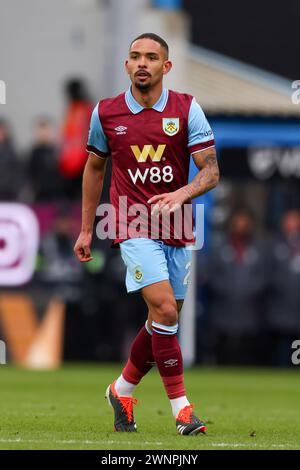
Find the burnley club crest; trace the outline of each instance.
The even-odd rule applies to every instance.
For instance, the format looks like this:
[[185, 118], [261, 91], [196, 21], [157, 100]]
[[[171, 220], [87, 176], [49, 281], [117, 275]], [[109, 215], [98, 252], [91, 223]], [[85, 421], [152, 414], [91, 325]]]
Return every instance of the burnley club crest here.
[[163, 129], [166, 134], [170, 136], [172, 136], [178, 133], [179, 129], [179, 118], [163, 118], [162, 121]]

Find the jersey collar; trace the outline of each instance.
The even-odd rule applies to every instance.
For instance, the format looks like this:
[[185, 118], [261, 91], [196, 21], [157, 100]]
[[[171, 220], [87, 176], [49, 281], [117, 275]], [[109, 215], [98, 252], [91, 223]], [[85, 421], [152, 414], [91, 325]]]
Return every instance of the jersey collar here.
[[[131, 87], [126, 91], [125, 96], [125, 100], [128, 107], [130, 111], [134, 114], [136, 114], [140, 112], [145, 108], [138, 103], [133, 96], [131, 91]], [[162, 113], [167, 103], [168, 97], [168, 90], [164, 88], [159, 99], [157, 101], [153, 106], [152, 109]]]

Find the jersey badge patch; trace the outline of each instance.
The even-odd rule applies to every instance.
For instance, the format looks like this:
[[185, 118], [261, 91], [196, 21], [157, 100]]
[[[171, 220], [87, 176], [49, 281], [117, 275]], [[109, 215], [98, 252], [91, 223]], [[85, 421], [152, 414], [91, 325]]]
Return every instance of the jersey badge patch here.
[[163, 118], [162, 120], [162, 124], [163, 130], [167, 135], [172, 136], [178, 133], [179, 129], [179, 118]]

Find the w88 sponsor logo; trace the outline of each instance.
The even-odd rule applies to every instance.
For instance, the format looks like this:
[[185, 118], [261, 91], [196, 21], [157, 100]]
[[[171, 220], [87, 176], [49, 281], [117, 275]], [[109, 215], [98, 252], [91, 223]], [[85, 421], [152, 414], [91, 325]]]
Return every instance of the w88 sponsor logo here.
[[[173, 175], [172, 166], [167, 165], [162, 168], [157, 166], [154, 166], [150, 168], [146, 168], [143, 172], [137, 168], [134, 174], [132, 170], [128, 169], [129, 176], [135, 185], [140, 180], [144, 185], [147, 179], [152, 183], [159, 183], [162, 181], [168, 183], [172, 181], [174, 177]], [[160, 162], [162, 159], [166, 148], [166, 144], [159, 144], [156, 149], [152, 145], [148, 144], [141, 148], [137, 145], [131, 145], [131, 150], [137, 162], [137, 163], [141, 163], [146, 162], [148, 158], [153, 162]]]
[[144, 185], [147, 179], [152, 183], [159, 183], [162, 181], [166, 183], [170, 183], [174, 177], [171, 165], [167, 165], [162, 168], [155, 166], [150, 168], [146, 168], [143, 173], [140, 169], [136, 169], [134, 174], [129, 168], [128, 171], [129, 175], [133, 183], [136, 184], [140, 180]]

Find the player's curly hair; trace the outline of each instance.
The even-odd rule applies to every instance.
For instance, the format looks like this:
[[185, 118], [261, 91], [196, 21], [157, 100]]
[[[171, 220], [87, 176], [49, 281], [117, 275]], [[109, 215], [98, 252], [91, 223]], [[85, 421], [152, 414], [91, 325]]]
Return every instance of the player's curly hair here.
[[131, 49], [132, 44], [136, 41], [140, 39], [150, 39], [160, 44], [163, 49], [164, 49], [166, 53], [166, 57], [168, 58], [169, 54], [169, 47], [165, 40], [156, 34], [154, 33], [143, 33], [137, 37], [131, 42], [130, 47]]

